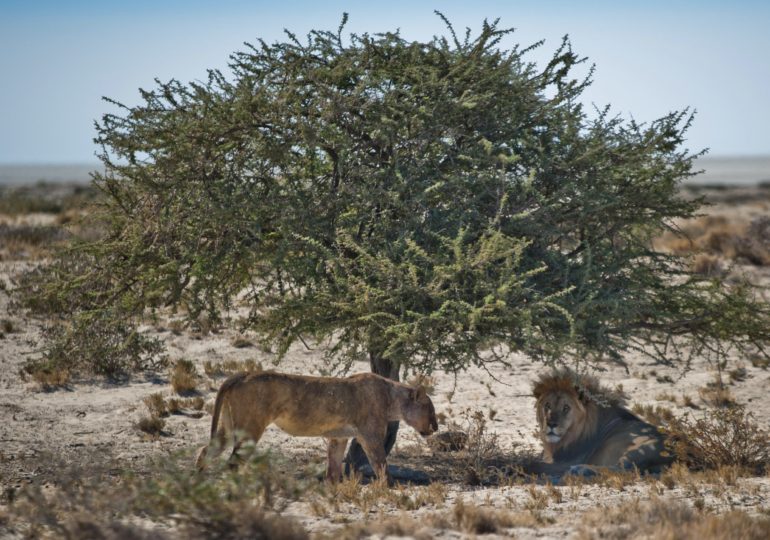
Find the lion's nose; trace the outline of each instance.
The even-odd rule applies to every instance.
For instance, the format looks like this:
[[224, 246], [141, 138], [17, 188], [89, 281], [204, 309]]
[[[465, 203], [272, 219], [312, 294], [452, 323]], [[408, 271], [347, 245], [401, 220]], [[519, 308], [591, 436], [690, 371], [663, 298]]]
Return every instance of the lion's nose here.
[[558, 427], [558, 421], [552, 420], [548, 420], [547, 422], [547, 426], [552, 429]]

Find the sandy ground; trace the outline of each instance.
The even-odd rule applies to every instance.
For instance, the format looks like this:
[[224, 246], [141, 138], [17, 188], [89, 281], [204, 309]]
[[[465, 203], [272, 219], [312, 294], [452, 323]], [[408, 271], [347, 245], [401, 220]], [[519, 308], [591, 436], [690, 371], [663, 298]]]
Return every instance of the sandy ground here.
[[[124, 384], [109, 384], [99, 380], [77, 381], [64, 390], [43, 393], [31, 382], [24, 382], [18, 372], [27, 355], [34, 351], [40, 324], [8, 312], [8, 296], [0, 292], [0, 318], [11, 319], [17, 329], [0, 340], [0, 483], [3, 493], [31, 482], [43, 484], [52, 481], [61, 462], [84, 465], [103, 459], [125, 468], [142, 469], [148, 457], [181, 451], [192, 457], [195, 448], [207, 441], [211, 417], [207, 414], [200, 418], [176, 414], [168, 418], [164, 436], [153, 441], [134, 428], [137, 420], [148, 412], [142, 400], [153, 392], [172, 396], [168, 372], [136, 377]], [[433, 399], [438, 413], [450, 422], [466, 427], [473, 412], [480, 411], [487, 420], [487, 434], [496, 436], [500, 448], [507, 453], [538, 445], [534, 433], [534, 404], [529, 385], [543, 367], [523, 357], [513, 357], [513, 368], [471, 369], [456, 380], [452, 376], [436, 373]], [[531, 527], [520, 527], [507, 531], [521, 538], [569, 537], [577, 531], [583, 514], [591, 509], [615, 506], [624, 501], [661, 498], [692, 503], [698, 496], [712, 510], [743, 509], [753, 514], [770, 513], [770, 478], [743, 478], [734, 485], [702, 484], [696, 491], [681, 485], [670, 488], [652, 479], [617, 487], [597, 483], [576, 487], [560, 487], [563, 497], [551, 497], [539, 511], [543, 522]], [[630, 371], [614, 366], [600, 376], [605, 383], [622, 386], [630, 398], [629, 403], [664, 405], [678, 414], [701, 414], [683, 405], [682, 396], [689, 396], [700, 408], [704, 406], [698, 391], [714, 378], [713, 366], [697, 360], [691, 371], [683, 375], [674, 369], [653, 365], [647, 359], [629, 358]], [[273, 356], [254, 347], [235, 348], [232, 340], [240, 334], [230, 328], [201, 337], [184, 331], [178, 335], [168, 330], [147, 329], [165, 341], [171, 359], [193, 359], [202, 374], [203, 361], [255, 359], [266, 368], [272, 367]], [[452, 507], [458, 499], [493, 508], [527, 511], [535, 498], [531, 485], [473, 487], [461, 482], [448, 483], [443, 504], [427, 506], [407, 513], [413, 519]], [[746, 371], [746, 378], [729, 386], [736, 400], [748, 406], [762, 427], [770, 427], [770, 372], [754, 366], [747, 360], [735, 359]], [[326, 452], [321, 438], [293, 438], [271, 426], [260, 442], [299, 468], [311, 465], [322, 471]], [[304, 502], [294, 502], [284, 510], [312, 532], [328, 532], [349, 523], [382, 518], [382, 509], [365, 513], [351, 503], [321, 515]], [[404, 426], [388, 462], [418, 468], [439, 478], [444, 457], [434, 453], [418, 434]], [[319, 374], [323, 351], [294, 347], [277, 369], [285, 372]], [[749, 199], [716, 206], [709, 212], [768, 215], [768, 203]], [[25, 263], [4, 260], [0, 265], [0, 279], [5, 280]], [[211, 402], [221, 378], [200, 384], [203, 397]], [[761, 283], [770, 281], [768, 269], [747, 268]], [[455, 530], [433, 531], [429, 534], [451, 538], [463, 536]], [[383, 513], [400, 517], [402, 511], [394, 508]], [[353, 371], [367, 371], [368, 365], [355, 365]]]

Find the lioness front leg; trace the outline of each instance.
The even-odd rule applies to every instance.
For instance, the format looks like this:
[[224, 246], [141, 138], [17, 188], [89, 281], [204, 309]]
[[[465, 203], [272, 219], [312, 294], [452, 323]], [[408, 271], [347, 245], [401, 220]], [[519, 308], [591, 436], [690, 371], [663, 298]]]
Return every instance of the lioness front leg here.
[[386, 459], [386, 454], [381, 437], [365, 438], [362, 437], [359, 441], [371, 465], [376, 478], [379, 480], [386, 480], [388, 485], [392, 485], [392, 481], [388, 474]]
[[343, 473], [342, 468], [342, 462], [348, 442], [348, 438], [327, 438], [328, 456], [328, 460], [326, 476], [327, 481], [335, 483], [340, 481]]

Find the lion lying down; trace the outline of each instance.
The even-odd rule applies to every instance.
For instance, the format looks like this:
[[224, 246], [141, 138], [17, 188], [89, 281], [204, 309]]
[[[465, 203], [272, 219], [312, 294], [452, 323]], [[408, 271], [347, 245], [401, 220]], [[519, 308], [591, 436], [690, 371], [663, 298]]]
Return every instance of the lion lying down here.
[[233, 438], [233, 457], [243, 439], [235, 440], [235, 432], [240, 431], [257, 443], [268, 425], [274, 424], [289, 434], [297, 436], [319, 436], [327, 439], [328, 455], [327, 480], [334, 482], [342, 478], [342, 462], [348, 439], [355, 436], [363, 448], [377, 477], [385, 478], [387, 474], [385, 449], [383, 443], [389, 421], [403, 420], [425, 437], [437, 430], [437, 421], [433, 404], [423, 388], [414, 388], [371, 373], [362, 373], [343, 378], [304, 376], [267, 372], [237, 374], [224, 381], [217, 394], [212, 418], [211, 439], [219, 444], [203, 446], [198, 453], [196, 465], [200, 471], [206, 466], [206, 459], [221, 452], [229, 436]]
[[601, 387], [595, 377], [584, 375], [579, 376], [571, 371], [563, 369], [542, 376], [534, 383], [533, 392], [535, 397], [539, 434], [543, 444], [543, 461], [525, 466], [525, 472], [533, 474], [561, 475], [567, 473], [589, 475], [595, 473], [597, 468], [616, 470], [637, 470], [641, 472], [658, 472], [673, 461], [673, 457], [666, 450], [663, 436], [654, 426], [643, 421], [625, 408], [623, 398], [619, 395]]

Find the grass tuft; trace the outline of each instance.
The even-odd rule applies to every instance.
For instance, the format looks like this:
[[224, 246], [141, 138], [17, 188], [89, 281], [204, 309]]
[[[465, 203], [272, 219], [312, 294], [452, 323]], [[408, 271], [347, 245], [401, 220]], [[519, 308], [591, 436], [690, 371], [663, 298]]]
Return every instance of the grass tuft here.
[[192, 361], [185, 359], [178, 359], [171, 370], [170, 380], [173, 391], [180, 395], [191, 394], [197, 390], [198, 376], [195, 366]]

